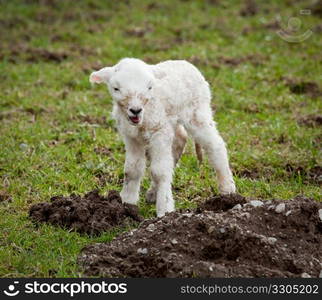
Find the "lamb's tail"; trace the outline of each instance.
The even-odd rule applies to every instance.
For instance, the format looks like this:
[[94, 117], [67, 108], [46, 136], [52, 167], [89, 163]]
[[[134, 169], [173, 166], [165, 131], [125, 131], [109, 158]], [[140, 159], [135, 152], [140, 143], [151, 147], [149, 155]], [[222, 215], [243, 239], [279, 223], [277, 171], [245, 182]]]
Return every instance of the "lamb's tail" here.
[[203, 160], [203, 154], [201, 145], [197, 143], [195, 143], [195, 149], [198, 161], [199, 161], [199, 164], [201, 164]]

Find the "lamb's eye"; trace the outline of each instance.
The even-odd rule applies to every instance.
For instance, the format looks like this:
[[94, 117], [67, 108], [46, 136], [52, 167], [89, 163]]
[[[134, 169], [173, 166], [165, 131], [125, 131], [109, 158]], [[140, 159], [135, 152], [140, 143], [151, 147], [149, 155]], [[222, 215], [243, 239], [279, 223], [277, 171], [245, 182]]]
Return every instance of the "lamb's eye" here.
[[152, 88], [152, 86], [150, 86], [149, 85], [148, 90], [151, 90]]
[[119, 88], [114, 87], [114, 91], [118, 92], [119, 90], [120, 92]]

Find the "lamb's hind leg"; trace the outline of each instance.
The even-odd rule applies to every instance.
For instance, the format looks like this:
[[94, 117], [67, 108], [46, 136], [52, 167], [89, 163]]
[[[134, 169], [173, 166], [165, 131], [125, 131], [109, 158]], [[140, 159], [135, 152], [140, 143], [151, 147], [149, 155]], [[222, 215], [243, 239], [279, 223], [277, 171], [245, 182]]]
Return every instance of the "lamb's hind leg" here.
[[152, 177], [152, 182], [150, 187], [147, 191], [145, 197], [147, 203], [156, 203], [156, 190], [157, 186]]
[[192, 136], [197, 143], [200, 144], [205, 151], [209, 159], [209, 161], [212, 166], [216, 171], [218, 179], [219, 185], [219, 192], [223, 194], [235, 193], [236, 189], [231, 170], [230, 170], [227, 152], [225, 144], [222, 138], [218, 132], [214, 122], [211, 118], [207, 121], [203, 120], [193, 120], [192, 122], [188, 123], [186, 127], [188, 131]]
[[[174, 140], [172, 146], [172, 151], [174, 163], [175, 167], [176, 165], [179, 160], [180, 159], [185, 147], [187, 140], [187, 134], [183, 126], [182, 125], [178, 125], [175, 131], [175, 135]], [[146, 194], [146, 201], [149, 203], [155, 203], [157, 194], [156, 192], [157, 186], [156, 182], [154, 181], [152, 176], [152, 181], [151, 185]]]
[[174, 161], [174, 165], [175, 167], [177, 163], [181, 157], [185, 147], [187, 140], [187, 133], [182, 125], [178, 125], [176, 128], [174, 140], [172, 146], [172, 150]]

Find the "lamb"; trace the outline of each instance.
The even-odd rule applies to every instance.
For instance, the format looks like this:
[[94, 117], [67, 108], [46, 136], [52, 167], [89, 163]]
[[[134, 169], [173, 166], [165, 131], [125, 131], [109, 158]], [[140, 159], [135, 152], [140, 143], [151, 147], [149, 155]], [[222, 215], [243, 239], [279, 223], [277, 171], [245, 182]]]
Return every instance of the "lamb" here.
[[195, 66], [184, 60], [173, 60], [165, 61], [155, 65], [150, 65], [136, 58], [123, 58], [115, 66], [103, 68], [90, 74], [90, 83], [106, 83], [113, 100], [113, 117], [116, 121], [118, 131], [124, 140], [126, 152], [124, 183], [121, 193], [122, 202], [136, 205], [139, 198], [140, 181], [145, 172], [146, 160], [150, 160], [150, 167], [152, 182], [146, 196], [147, 201], [156, 202], [157, 217], [163, 217], [165, 213], [174, 211], [175, 207], [171, 187], [173, 170], [183, 151], [186, 143], [188, 133], [195, 141], [198, 158], [201, 159], [202, 148], [204, 150], [217, 174], [220, 193], [225, 194], [235, 193], [236, 189], [229, 163], [225, 143], [216, 128], [216, 124], [213, 120], [210, 104], [211, 96], [209, 85], [201, 73]]

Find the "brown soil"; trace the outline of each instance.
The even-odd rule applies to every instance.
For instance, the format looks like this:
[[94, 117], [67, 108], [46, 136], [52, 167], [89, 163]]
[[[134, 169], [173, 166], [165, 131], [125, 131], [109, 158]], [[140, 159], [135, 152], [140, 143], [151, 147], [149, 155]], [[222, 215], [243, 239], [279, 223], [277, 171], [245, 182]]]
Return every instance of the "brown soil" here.
[[289, 142], [289, 139], [287, 135], [283, 133], [279, 136], [279, 137], [275, 139], [278, 144], [285, 144]]
[[313, 183], [318, 184], [322, 184], [322, 167], [318, 165], [315, 166], [309, 169], [307, 169], [302, 166], [295, 166], [288, 163], [288, 164], [285, 165], [285, 169], [289, 175], [299, 176], [297, 175], [299, 175], [303, 177], [305, 182]]
[[10, 29], [15, 28], [19, 26], [25, 26], [26, 24], [25, 20], [22, 19], [16, 16], [15, 17], [11, 16], [10, 18], [6, 19], [0, 19], [0, 23], [1, 29]]
[[226, 65], [232, 67], [237, 66], [243, 63], [250, 63], [254, 65], [255, 66], [262, 65], [267, 58], [262, 55], [258, 54], [252, 54], [241, 57], [234, 57], [220, 56], [218, 57], [214, 60], [202, 58], [198, 56], [193, 55], [187, 60], [198, 67], [207, 66], [211, 67], [215, 69], [219, 69], [221, 65]]
[[5, 202], [11, 202], [12, 200], [12, 198], [9, 193], [5, 190], [0, 190], [0, 203]]
[[245, 3], [244, 7], [240, 10], [240, 15], [244, 17], [253, 16], [257, 14], [259, 10], [257, 5], [255, 1], [253, 0], [247, 0]]
[[128, 29], [124, 32], [126, 36], [139, 37], [143, 37], [147, 34], [153, 32], [153, 28], [150, 26], [148, 25], [144, 27], [133, 27]]
[[59, 52], [55, 52], [44, 49], [36, 49], [38, 50], [33, 49], [30, 53], [27, 60], [30, 62], [44, 61], [49, 62], [55, 62], [59, 63], [67, 59], [69, 55], [66, 53], [61, 51]]
[[110, 172], [96, 171], [94, 175], [94, 179], [98, 185], [98, 186], [103, 187], [109, 184], [118, 185], [122, 185], [124, 178], [114, 173]]
[[308, 175], [311, 180], [311, 181], [315, 182], [319, 184], [322, 184], [322, 166], [315, 166], [309, 170]]
[[303, 116], [298, 119], [298, 123], [301, 125], [305, 125], [310, 127], [314, 127], [321, 126], [322, 124], [322, 115], [306, 115], [308, 116]]
[[97, 235], [105, 231], [111, 230], [115, 227], [135, 225], [143, 219], [139, 216], [137, 207], [129, 204], [122, 204], [119, 194], [115, 191], [110, 191], [107, 197], [99, 195], [98, 191], [92, 191], [83, 197], [76, 195], [72, 195], [68, 197], [60, 196], [52, 197], [49, 202], [38, 203], [30, 207], [29, 215], [32, 220], [36, 222], [46, 222], [83, 233], [86, 233], [92, 235]]
[[[95, 56], [97, 54], [95, 50], [83, 46], [83, 47], [76, 45], [71, 45], [67, 51], [58, 49], [52, 50], [53, 49], [39, 48], [31, 47], [24, 43], [18, 43], [14, 44], [10, 44], [9, 48], [0, 50], [0, 58], [7, 58], [11, 62], [16, 63], [22, 60], [28, 62], [34, 63], [39, 62], [46, 62], [61, 63], [66, 60], [71, 58]], [[62, 36], [58, 34], [55, 34], [51, 36], [52, 41], [59, 41], [60, 38], [65, 38], [69, 41], [77, 44], [74, 35], [66, 36]], [[93, 67], [94, 67], [99, 64], [94, 64]]]
[[240, 204], [244, 204], [247, 202], [245, 197], [242, 196], [238, 194], [234, 194], [236, 195], [220, 195], [210, 198], [198, 206], [198, 211], [201, 212], [205, 210], [208, 211], [214, 211], [218, 212], [222, 211], [226, 211], [234, 207], [235, 205]]
[[252, 103], [248, 104], [245, 108], [244, 106], [244, 111], [248, 113], [257, 113], [261, 112], [261, 111], [257, 104], [255, 103]]
[[79, 115], [75, 118], [75, 117], [72, 118], [76, 119], [80, 120], [83, 123], [85, 123], [93, 125], [99, 125], [103, 127], [108, 127], [107, 120], [106, 116], [99, 117], [95, 116], [85, 115]]
[[218, 59], [219, 63], [224, 64], [230, 66], [236, 66], [242, 63], [246, 63], [248, 62], [256, 66], [259, 65], [263, 64], [265, 57], [261, 55], [257, 54], [253, 54], [242, 57], [228, 57], [222, 56], [218, 57]]
[[30, 62], [40, 62], [40, 61], [60, 63], [65, 60], [69, 58], [69, 53], [62, 51], [54, 51], [41, 48], [32, 48], [27, 46], [23, 44], [15, 44], [9, 49], [9, 53], [5, 54], [0, 53], [0, 55], [4, 57], [7, 56], [10, 62], [14, 63], [21, 59]]
[[158, 2], [152, 2], [146, 6], [146, 10], [150, 11], [151, 10], [156, 10], [165, 9], [166, 7], [166, 5]]
[[[318, 210], [322, 208], [322, 204], [304, 197], [299, 197], [286, 202], [279, 202], [275, 200], [265, 202], [261, 207], [254, 207], [251, 203], [242, 204], [246, 201], [242, 196], [224, 197], [218, 196], [207, 201], [194, 211], [178, 212], [171, 213], [162, 218], [155, 218], [145, 221], [136, 229], [122, 234], [109, 243], [98, 243], [85, 247], [79, 256], [78, 261], [87, 276], [138, 277], [294, 277], [307, 276], [318, 277], [321, 270], [322, 252], [322, 223], [319, 217]], [[279, 213], [276, 209], [278, 203], [285, 203], [286, 208]], [[231, 209], [239, 201], [241, 205]]]
[[[234, 175], [238, 177], [247, 178], [256, 180], [261, 178], [265, 178], [267, 180], [274, 174], [274, 170], [267, 166], [256, 167], [247, 166], [249, 167], [243, 167], [235, 168], [234, 171]], [[255, 140], [253, 143], [255, 144]]]
[[289, 88], [292, 93], [297, 94], [305, 94], [311, 97], [312, 98], [317, 98], [322, 96], [322, 91], [317, 83], [312, 81], [299, 81], [295, 79], [289, 78], [284, 78], [286, 82], [286, 84]]
[[94, 150], [95, 153], [99, 155], [107, 156], [111, 156], [112, 152], [112, 149], [108, 147], [98, 146], [100, 147], [95, 147]]

